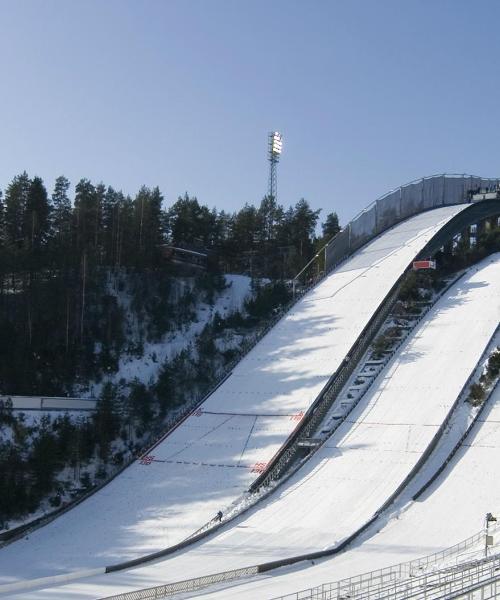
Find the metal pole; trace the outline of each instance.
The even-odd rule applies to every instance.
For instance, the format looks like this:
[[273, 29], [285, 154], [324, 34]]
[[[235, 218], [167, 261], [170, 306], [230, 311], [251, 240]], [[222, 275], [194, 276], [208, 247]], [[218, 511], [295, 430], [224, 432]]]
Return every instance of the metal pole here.
[[485, 544], [485, 557], [489, 556], [488, 555], [488, 541], [489, 521], [489, 514], [488, 512], [485, 519], [486, 523], [486, 527]]

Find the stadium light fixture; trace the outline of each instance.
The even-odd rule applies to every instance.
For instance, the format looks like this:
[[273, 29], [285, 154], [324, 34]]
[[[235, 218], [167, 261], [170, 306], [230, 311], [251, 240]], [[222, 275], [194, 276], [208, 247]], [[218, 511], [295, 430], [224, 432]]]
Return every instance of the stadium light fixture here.
[[277, 194], [277, 166], [283, 147], [283, 138], [281, 132], [274, 131], [268, 134], [268, 157], [270, 164], [269, 184], [268, 195], [276, 200]]

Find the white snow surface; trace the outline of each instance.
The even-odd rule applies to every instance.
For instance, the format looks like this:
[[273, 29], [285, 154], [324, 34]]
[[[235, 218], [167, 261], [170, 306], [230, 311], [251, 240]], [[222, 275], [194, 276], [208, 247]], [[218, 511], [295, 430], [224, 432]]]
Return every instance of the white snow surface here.
[[[403, 270], [431, 237], [453, 216], [468, 205], [463, 205], [427, 211], [396, 226], [365, 246], [298, 302], [293, 308], [238, 365], [222, 386], [193, 414], [151, 451], [154, 461], [148, 466], [137, 461], [106, 487], [72, 510], [29, 536], [0, 550], [0, 584], [114, 563], [155, 551], [180, 541], [213, 517], [216, 511], [234, 501], [258, 475], [253, 468], [255, 464], [266, 464], [286, 439], [345, 356], [358, 335]], [[278, 497], [290, 496], [278, 514], [272, 508], [278, 496], [265, 505], [249, 546], [235, 540], [239, 558], [246, 564], [273, 556], [330, 544], [341, 537], [386, 495], [388, 489], [374, 485], [366, 507], [349, 505], [350, 520], [337, 523], [339, 527], [332, 532], [332, 517], [335, 524], [339, 513], [331, 510], [330, 494], [323, 494], [317, 473], [330, 468], [326, 458], [307, 467], [308, 473], [300, 484], [294, 479]], [[442, 400], [433, 416], [417, 412], [414, 430], [410, 431], [403, 410], [391, 415], [390, 423], [386, 421], [386, 409], [372, 409], [372, 414], [356, 427], [343, 429], [344, 441], [343, 449], [329, 446], [324, 451], [352, 458], [356, 455], [368, 461], [368, 445], [378, 443], [374, 428], [379, 421], [394, 438], [378, 448], [378, 457], [392, 476], [390, 486], [413, 464], [412, 450], [398, 455], [399, 444], [406, 443], [417, 453], [421, 451], [449, 405], [449, 400]], [[328, 527], [314, 525], [311, 512], [302, 501], [295, 500], [293, 491], [309, 483], [309, 492], [315, 500], [314, 514], [329, 515]], [[350, 473], [337, 470], [336, 486], [350, 478]], [[367, 480], [364, 472], [358, 483], [352, 478], [353, 492]], [[246, 526], [238, 525], [233, 532], [244, 531]], [[223, 569], [231, 567], [225, 555]], [[416, 355], [407, 357], [408, 363], [418, 359]], [[399, 458], [394, 465], [388, 456]], [[399, 397], [394, 387], [392, 398]], [[179, 570], [174, 578], [183, 578]], [[283, 530], [283, 519], [289, 521]]]
[[[221, 534], [174, 557], [135, 570], [83, 580], [62, 588], [35, 592], [25, 598], [85, 598], [108, 595], [269, 561], [331, 546], [366, 522], [391, 494], [416, 462], [434, 434], [459, 393], [469, 373], [473, 371], [500, 319], [500, 254], [484, 261], [446, 293], [422, 321], [379, 377], [374, 386], [356, 409], [349, 420], [306, 465], [272, 496]], [[204, 592], [203, 597], [270, 597], [422, 556], [450, 546], [480, 530], [485, 511], [500, 507], [500, 484], [494, 484], [495, 465], [499, 456], [500, 391], [496, 393], [491, 413], [481, 421], [447, 470], [421, 500], [390, 522], [381, 533], [355, 549], [303, 572], [303, 565], [288, 571], [287, 577], [277, 575], [209, 594]], [[472, 454], [457, 476], [455, 465]], [[413, 514], [408, 527], [400, 525]]]

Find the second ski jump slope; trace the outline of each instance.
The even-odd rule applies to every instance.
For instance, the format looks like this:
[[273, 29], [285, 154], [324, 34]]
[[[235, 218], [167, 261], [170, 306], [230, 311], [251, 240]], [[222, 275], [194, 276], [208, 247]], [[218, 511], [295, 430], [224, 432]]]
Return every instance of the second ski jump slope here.
[[[348, 419], [311, 460], [274, 494], [221, 533], [177, 556], [138, 569], [83, 580], [64, 587], [37, 591], [22, 596], [29, 599], [88, 598], [104, 596], [280, 559], [333, 546], [368, 521], [392, 494], [422, 455], [458, 396], [468, 376], [474, 369], [500, 320], [500, 255], [495, 255], [472, 270], [448, 291], [430, 311], [379, 376], [372, 388]], [[481, 450], [468, 469], [468, 476], [472, 478], [477, 506], [469, 505], [465, 512], [460, 507], [463, 502], [469, 504], [465, 491], [470, 487], [466, 480], [458, 478], [456, 485], [439, 502], [438, 524], [434, 526], [427, 515], [427, 501], [413, 512], [418, 515], [412, 526], [392, 542], [379, 546], [377, 560], [370, 564], [371, 542], [366, 545], [364, 563], [349, 569], [350, 574], [408, 559], [403, 550], [406, 543], [412, 558], [449, 546], [476, 532], [486, 507], [496, 503], [500, 506], [500, 486], [491, 483], [493, 475], [487, 449], [493, 443], [498, 424], [492, 424], [483, 432]], [[468, 513], [467, 527], [461, 520], [450, 525], [446, 510]], [[495, 490], [492, 499], [487, 499], [490, 484]], [[322, 572], [323, 582], [335, 578]], [[348, 559], [348, 553], [329, 562]], [[433, 531], [439, 534], [436, 542], [432, 542]], [[423, 520], [427, 523], [425, 532], [420, 531]], [[246, 597], [264, 597], [262, 590], [256, 595]], [[337, 578], [346, 576], [346, 569]], [[301, 584], [294, 589], [310, 586]]]
[[[293, 308], [236, 367], [231, 375], [201, 407], [151, 451], [151, 461], [148, 465], [137, 461], [98, 493], [46, 526], [0, 550], [0, 584], [111, 564], [153, 552], [181, 541], [212, 518], [219, 509], [228, 506], [251, 484], [287, 438], [345, 357], [351, 346], [402, 272], [425, 245], [451, 218], [468, 205], [439, 208], [420, 214], [392, 228], [362, 248], [301, 299]], [[409, 435], [402, 423], [400, 436]], [[354, 437], [347, 445], [359, 444]], [[437, 417], [428, 424], [438, 423]]]

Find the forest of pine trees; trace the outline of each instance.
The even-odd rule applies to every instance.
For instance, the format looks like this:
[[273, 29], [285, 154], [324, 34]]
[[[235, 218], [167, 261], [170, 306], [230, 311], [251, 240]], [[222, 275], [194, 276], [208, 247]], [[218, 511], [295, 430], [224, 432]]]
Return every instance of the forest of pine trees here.
[[[247, 303], [245, 316], [238, 313], [225, 320], [218, 317], [206, 326], [196, 342], [194, 353], [184, 351], [160, 368], [157, 380], [148, 386], [136, 380], [119, 384], [103, 383], [96, 412], [86, 419], [44, 418], [36, 424], [13, 412], [8, 400], [0, 400], [0, 428], [10, 432], [5, 439], [0, 434], [0, 530], [11, 518], [34, 511], [45, 497], [54, 508], [66, 499], [72, 487], [88, 489], [95, 483], [84, 469], [86, 463], [100, 465], [95, 475], [104, 479], [109, 471], [106, 465], [118, 465], [136, 452], [160, 422], [189, 398], [205, 394], [222, 369], [238, 355], [238, 349], [216, 352], [214, 337], [236, 328], [250, 340], [262, 321], [287, 302], [290, 292], [282, 281], [296, 274], [324, 241], [339, 232], [337, 214], [328, 214], [320, 237], [315, 236], [319, 215], [303, 198], [287, 209], [268, 196], [257, 207], [249, 204], [232, 214], [205, 206], [186, 194], [167, 207], [159, 189], [142, 187], [133, 198], [103, 184], [81, 179], [70, 196], [70, 181], [61, 175], [49, 194], [41, 177], [31, 177], [25, 172], [15, 177], [0, 196], [0, 395], [70, 395], [116, 371], [122, 354], [141, 356], [143, 341], [160, 341], [165, 333], [190, 322], [196, 302], [203, 297], [207, 303], [225, 286], [222, 272], [245, 273], [257, 279], [254, 298]], [[209, 272], [197, 274], [195, 288], [174, 304], [170, 293], [175, 277], [185, 273], [166, 259], [162, 246], [203, 247], [217, 257]], [[144, 326], [139, 339], [132, 339], [115, 289], [110, 289], [111, 280], [131, 297], [130, 309]], [[58, 474], [72, 470], [74, 483], [61, 483]], [[261, 276], [275, 281], [271, 286], [258, 286]]]
[[[315, 232], [320, 210], [313, 211], [304, 198], [286, 210], [270, 197], [265, 197], [258, 208], [248, 204], [233, 214], [208, 208], [186, 194], [168, 208], [159, 189], [142, 187], [133, 198], [101, 183], [97, 184], [82, 178], [75, 186], [74, 199], [69, 196], [70, 183], [64, 176], [58, 177], [50, 196], [39, 176], [31, 178], [25, 172], [13, 178], [0, 199], [0, 394], [61, 394], [68, 389], [67, 382], [89, 379], [99, 370], [94, 351], [96, 343], [103, 348], [101, 359], [113, 364], [119, 354], [123, 341], [120, 331], [120, 311], [115, 298], [106, 292], [105, 279], [109, 270], [125, 269], [129, 272], [140, 273], [146, 287], [148, 277], [168, 279], [169, 267], [161, 252], [162, 245], [188, 246], [199, 245], [214, 251], [223, 270], [279, 279], [291, 277], [310, 259], [321, 240], [316, 239]], [[338, 217], [332, 212], [323, 226], [324, 236], [329, 238], [338, 231]]]

